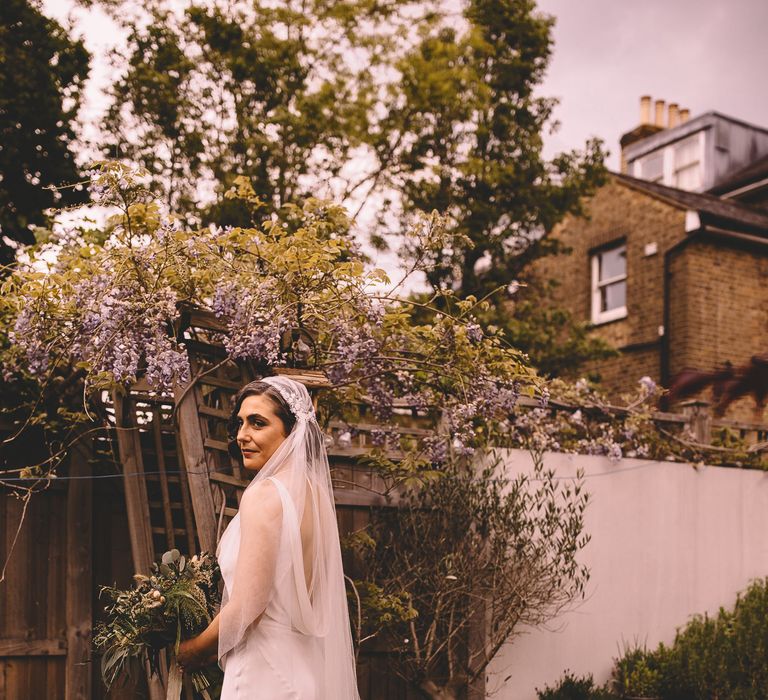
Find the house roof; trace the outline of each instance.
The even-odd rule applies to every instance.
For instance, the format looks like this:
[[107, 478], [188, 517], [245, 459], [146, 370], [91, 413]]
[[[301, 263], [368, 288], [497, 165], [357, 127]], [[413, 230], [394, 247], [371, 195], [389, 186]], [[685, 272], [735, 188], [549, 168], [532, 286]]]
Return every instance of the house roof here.
[[699, 212], [702, 222], [734, 229], [748, 231], [768, 238], [768, 213], [738, 202], [705, 193], [690, 192], [635, 178], [624, 174], [611, 173], [617, 182], [629, 188], [646, 194], [656, 199], [681, 209]]
[[710, 111], [689, 119], [685, 122], [674, 127], [663, 129], [642, 139], [630, 142], [624, 149], [624, 155], [627, 161], [630, 162], [651, 152], [675, 142], [702, 130], [716, 128], [727, 123], [733, 127], [755, 133], [768, 134], [768, 128], [748, 123], [730, 116], [714, 111]]
[[764, 179], [768, 177], [768, 155], [760, 158], [734, 173], [708, 191], [713, 194], [725, 194]]

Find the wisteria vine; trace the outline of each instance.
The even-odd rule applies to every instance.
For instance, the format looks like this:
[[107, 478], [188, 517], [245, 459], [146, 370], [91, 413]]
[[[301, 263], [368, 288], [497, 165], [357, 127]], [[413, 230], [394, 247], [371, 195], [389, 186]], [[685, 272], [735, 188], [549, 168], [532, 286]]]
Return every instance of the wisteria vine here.
[[[313, 200], [249, 227], [188, 227], [163, 210], [142, 184], [142, 173], [115, 162], [104, 162], [92, 169], [92, 198], [113, 213], [104, 227], [59, 229], [48, 241], [27, 252], [4, 286], [3, 315], [11, 320], [1, 364], [5, 378], [23, 374], [42, 380], [57, 367], [73, 367], [84, 372], [87, 390], [99, 390], [132, 383], [141, 378], [158, 392], [170, 392], [191, 381], [181, 309], [191, 307], [212, 312], [225, 328], [218, 338], [232, 361], [250, 359], [266, 367], [303, 366], [325, 371], [340, 403], [366, 402], [385, 431], [396, 403], [406, 403], [443, 420], [441, 437], [427, 446], [427, 461], [434, 461], [450, 447], [460, 453], [473, 451], [492, 432], [488, 427], [508, 416], [522, 390], [534, 394], [540, 383], [523, 356], [474, 319], [481, 302], [455, 299], [449, 291], [420, 306], [418, 316], [409, 300], [395, 295], [385, 273], [366, 264], [343, 208]], [[435, 213], [418, 224], [418, 235], [436, 247], [447, 244], [447, 235]], [[247, 182], [238, 181], [229, 196], [254, 197]]]

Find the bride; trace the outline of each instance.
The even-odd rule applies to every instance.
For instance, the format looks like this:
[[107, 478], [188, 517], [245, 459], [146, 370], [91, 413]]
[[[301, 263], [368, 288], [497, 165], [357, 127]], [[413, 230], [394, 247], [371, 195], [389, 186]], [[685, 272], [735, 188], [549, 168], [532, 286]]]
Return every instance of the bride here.
[[217, 554], [224, 582], [221, 611], [201, 635], [180, 644], [177, 661], [184, 670], [191, 670], [217, 659], [225, 671], [221, 700], [359, 700], [330, 472], [322, 434], [317, 423], [306, 387], [286, 377], [276, 376], [249, 383], [238, 393], [230, 422], [230, 451], [255, 476], [243, 494], [238, 513], [222, 535]]

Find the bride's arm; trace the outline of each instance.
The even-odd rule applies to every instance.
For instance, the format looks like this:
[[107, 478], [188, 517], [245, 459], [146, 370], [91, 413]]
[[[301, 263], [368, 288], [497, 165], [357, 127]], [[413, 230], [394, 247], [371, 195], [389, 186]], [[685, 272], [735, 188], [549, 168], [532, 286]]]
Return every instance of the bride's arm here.
[[245, 490], [239, 506], [240, 528], [240, 539], [232, 585], [228, 592], [228, 600], [223, 603], [219, 617], [219, 659], [230, 651], [244, 638], [247, 629], [259, 619], [265, 610], [272, 595], [282, 524], [282, 502], [276, 486], [267, 479]]
[[177, 660], [187, 670], [215, 661], [236, 646], [249, 626], [260, 619], [271, 596], [282, 523], [282, 503], [276, 487], [267, 480], [244, 492], [239, 508], [241, 532], [233, 585], [229, 600], [205, 631], [196, 637], [180, 644]]
[[177, 663], [185, 670], [194, 670], [200, 667], [217, 662], [218, 652], [219, 626], [219, 615], [217, 614], [207, 628], [199, 636], [180, 642], [177, 658]]

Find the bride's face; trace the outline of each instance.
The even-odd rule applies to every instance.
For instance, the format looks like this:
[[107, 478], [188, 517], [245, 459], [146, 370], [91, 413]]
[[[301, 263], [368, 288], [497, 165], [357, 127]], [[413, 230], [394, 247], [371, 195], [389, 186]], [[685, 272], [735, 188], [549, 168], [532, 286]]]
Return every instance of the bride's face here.
[[286, 437], [285, 428], [281, 419], [275, 414], [274, 405], [271, 399], [265, 395], [248, 396], [243, 400], [238, 413], [238, 421], [237, 442], [242, 454], [243, 464], [246, 469], [257, 471], [262, 468]]

